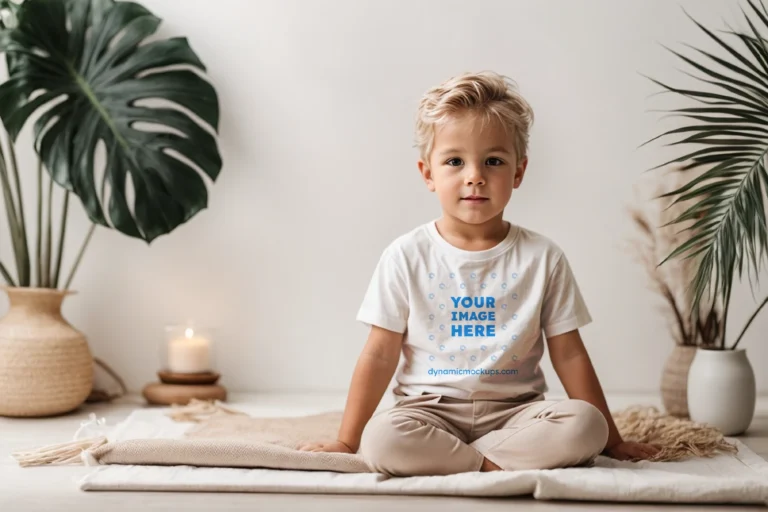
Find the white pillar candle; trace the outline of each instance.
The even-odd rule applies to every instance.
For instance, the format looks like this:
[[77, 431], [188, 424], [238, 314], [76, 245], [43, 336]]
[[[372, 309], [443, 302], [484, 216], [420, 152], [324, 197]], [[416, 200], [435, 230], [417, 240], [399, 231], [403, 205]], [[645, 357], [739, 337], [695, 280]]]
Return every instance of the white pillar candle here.
[[194, 335], [193, 329], [187, 327], [184, 337], [170, 340], [168, 346], [168, 366], [170, 371], [176, 373], [197, 373], [210, 371], [210, 342], [206, 338]]

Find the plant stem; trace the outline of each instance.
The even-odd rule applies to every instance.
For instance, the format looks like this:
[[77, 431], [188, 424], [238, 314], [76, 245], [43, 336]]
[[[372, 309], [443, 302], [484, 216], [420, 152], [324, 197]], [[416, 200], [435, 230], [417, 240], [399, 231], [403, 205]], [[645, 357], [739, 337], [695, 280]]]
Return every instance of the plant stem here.
[[733, 346], [730, 348], [734, 350], [744, 335], [750, 325], [754, 319], [760, 311], [768, 302], [768, 296], [764, 300], [751, 316], [742, 330]]
[[57, 260], [52, 283], [53, 288], [58, 288], [58, 284], [64, 247], [68, 209], [69, 198], [70, 194], [69, 191], [65, 191], [65, 195], [64, 200], [62, 216], [60, 226], [60, 232], [58, 248]]
[[666, 299], [674, 313], [680, 332], [682, 345], [688, 345], [690, 334], [686, 330], [684, 321], [677, 306], [676, 301], [668, 285], [663, 284], [661, 293]]
[[3, 276], [9, 286], [14, 287], [16, 286], [16, 284], [11, 276], [8, 272], [4, 265], [0, 261], [0, 272]]
[[49, 184], [47, 210], [46, 231], [44, 255], [43, 263], [44, 269], [44, 287], [51, 287], [51, 263], [52, 241], [52, 214], [53, 192], [53, 181], [51, 178]]
[[722, 333], [720, 341], [721, 347], [723, 349], [725, 349], [726, 328], [727, 324], [727, 320], [729, 309], [731, 292], [732, 286], [729, 286], [726, 294], [724, 298], [724, 310], [722, 324]]
[[38, 165], [38, 176], [37, 199], [37, 229], [36, 252], [36, 258], [37, 280], [36, 286], [41, 287], [43, 286], [42, 266], [42, 231], [43, 227], [42, 223], [43, 203], [43, 193], [42, 189], [43, 173], [43, 164], [42, 160], [39, 160]]
[[27, 239], [27, 234], [23, 204], [23, 199], [16, 155], [13, 142], [9, 134], [6, 130], [11, 168], [15, 182], [16, 194], [16, 198], [18, 202], [18, 213], [22, 259], [22, 265], [24, 278], [21, 278], [22, 270], [19, 270], [20, 276], [19, 278], [20, 284], [27, 286], [31, 284], [29, 249]]
[[96, 227], [96, 223], [93, 223], [90, 228], [82, 245], [79, 251], [75, 262], [69, 276], [63, 289], [64, 291], [68, 290], [75, 273], [80, 263], [83, 256], [85, 250], [93, 234]]
[[16, 211], [15, 203], [5, 164], [4, 154], [0, 144], [0, 185], [3, 190], [4, 200], [6, 211], [12, 242], [19, 281], [20, 285], [23, 285], [23, 266], [20, 240], [19, 223]]

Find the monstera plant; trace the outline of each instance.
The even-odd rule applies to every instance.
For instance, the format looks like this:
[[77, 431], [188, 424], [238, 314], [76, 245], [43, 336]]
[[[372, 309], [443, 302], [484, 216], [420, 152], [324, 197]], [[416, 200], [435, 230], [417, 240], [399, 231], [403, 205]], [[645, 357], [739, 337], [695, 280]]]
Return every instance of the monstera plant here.
[[[45, 416], [70, 411], [91, 397], [114, 397], [94, 388], [94, 361], [85, 336], [61, 317], [60, 306], [96, 225], [106, 226], [147, 243], [174, 230], [208, 205], [207, 181], [215, 181], [222, 166], [216, 138], [220, 116], [216, 89], [204, 77], [205, 67], [184, 37], [161, 39], [154, 37], [161, 20], [138, 3], [107, 0], [26, 0], [20, 3], [0, 0], [0, 50], [5, 56], [9, 79], [0, 85], [0, 112], [7, 148], [0, 147], [0, 181], [16, 266], [16, 278], [0, 260], [0, 273], [7, 283], [10, 310], [0, 321], [0, 415]], [[14, 146], [16, 139], [31, 117], [35, 152], [38, 156], [36, 260], [32, 266], [21, 181]], [[78, 197], [92, 223], [62, 290], [59, 283], [69, 201], [71, 195]], [[54, 191], [63, 195], [58, 244], [53, 242]], [[100, 365], [115, 377], [105, 364]]]
[[[0, 87], [0, 116], [9, 136], [9, 158], [0, 158], [0, 174], [18, 274], [15, 281], [1, 261], [0, 270], [10, 285], [30, 286], [32, 276], [20, 184], [12, 145], [29, 119], [34, 116], [34, 149], [51, 180], [65, 190], [60, 243], [63, 239], [69, 194], [77, 195], [94, 226], [103, 225], [148, 242], [175, 229], [207, 206], [208, 192], [204, 175], [214, 182], [223, 166], [216, 142], [219, 117], [218, 97], [214, 88], [202, 75], [206, 68], [183, 36], [146, 42], [156, 31], [162, 21], [138, 3], [107, 0], [25, 0], [20, 4], [4, 1], [0, 50], [5, 54], [9, 77]], [[38, 187], [38, 286], [56, 287], [63, 243], [56, 258], [51, 253], [50, 207], [45, 227], [41, 205], [53, 203], [43, 198], [41, 182]], [[97, 172], [96, 148], [100, 143], [105, 151], [104, 173]]]

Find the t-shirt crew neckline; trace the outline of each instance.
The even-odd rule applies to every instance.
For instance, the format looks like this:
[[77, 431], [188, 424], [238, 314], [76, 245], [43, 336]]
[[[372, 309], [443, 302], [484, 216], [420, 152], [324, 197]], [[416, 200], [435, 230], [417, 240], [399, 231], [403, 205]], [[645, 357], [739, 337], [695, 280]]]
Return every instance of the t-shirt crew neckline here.
[[436, 226], [436, 222], [440, 219], [435, 219], [427, 224], [427, 231], [429, 235], [441, 249], [453, 255], [464, 259], [477, 261], [490, 259], [502, 254], [514, 245], [520, 229], [514, 224], [510, 222], [510, 226], [506, 236], [503, 240], [496, 245], [488, 249], [477, 251], [464, 250], [453, 245], [443, 238]]

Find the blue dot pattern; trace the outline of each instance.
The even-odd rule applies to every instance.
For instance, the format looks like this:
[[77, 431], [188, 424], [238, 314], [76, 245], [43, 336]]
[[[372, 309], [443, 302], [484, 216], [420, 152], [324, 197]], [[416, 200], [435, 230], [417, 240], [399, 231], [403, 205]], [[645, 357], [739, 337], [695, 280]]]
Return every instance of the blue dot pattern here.
[[[473, 287], [469, 287], [463, 282], [459, 282], [459, 288], [466, 291], [463, 296], [479, 295], [479, 290], [488, 290], [485, 294], [498, 297], [496, 299], [518, 300], [519, 296], [517, 292], [507, 295], [499, 292], [499, 288], [506, 291], [509, 286], [507, 282], [496, 283], [483, 281], [477, 284], [472, 283]], [[469, 348], [477, 347], [484, 354], [489, 352], [489, 348], [486, 344], [478, 345], [459, 345], [459, 350], [466, 354], [458, 359], [458, 364], [461, 365], [461, 361], [467, 362], [467, 355], [469, 361], [476, 362], [479, 356], [482, 359], [489, 357], [491, 361], [497, 361], [499, 358], [499, 354], [508, 352], [508, 344], [501, 345], [499, 349], [497, 344], [491, 346], [490, 354], [486, 355], [470, 355], [471, 353], [467, 353]], [[449, 287], [445, 282], [439, 282], [432, 283], [432, 289], [428, 295], [430, 300], [438, 299], [438, 306], [440, 310], [446, 310], [449, 302], [449, 298], [457, 293], [448, 291]], [[441, 339], [438, 342], [445, 340], [454, 339], [453, 335], [449, 336], [450, 332], [446, 323], [439, 324], [439, 330], [446, 334], [440, 334]], [[508, 304], [497, 301], [497, 306], [504, 310], [508, 310]], [[450, 354], [450, 350], [447, 355], [450, 361], [456, 361], [458, 354]], [[428, 272], [428, 276], [430, 280], [434, 280], [437, 276], [436, 272]], [[507, 275], [515, 281], [520, 275], [515, 272]], [[439, 351], [444, 352], [448, 349], [446, 344], [438, 345]], [[478, 277], [478, 273], [472, 272], [468, 277], [475, 281]], [[508, 325], [500, 322], [499, 328], [502, 330], [508, 330]], [[434, 334], [429, 334], [429, 341], [435, 341], [438, 337]], [[514, 354], [510, 354], [509, 358], [514, 361], [518, 361], [518, 356]], [[494, 272], [490, 274], [490, 278], [495, 280], [500, 276]], [[518, 338], [518, 334], [512, 334], [509, 340], [516, 341]], [[450, 279], [454, 279], [459, 276], [455, 273], [451, 272], [449, 275]], [[428, 355], [429, 361], [436, 361], [436, 355]], [[518, 319], [518, 313], [513, 313], [511, 317], [514, 321]], [[430, 312], [429, 317], [430, 320], [435, 320], [436, 315]], [[442, 315], [451, 316], [447, 313], [439, 313]], [[434, 288], [435, 284], [441, 292]], [[430, 329], [434, 329], [435, 325], [433, 324]], [[487, 338], [489, 342], [493, 338]]]

